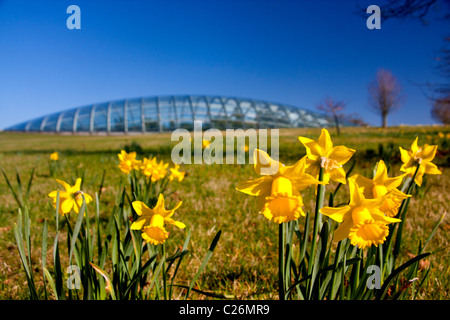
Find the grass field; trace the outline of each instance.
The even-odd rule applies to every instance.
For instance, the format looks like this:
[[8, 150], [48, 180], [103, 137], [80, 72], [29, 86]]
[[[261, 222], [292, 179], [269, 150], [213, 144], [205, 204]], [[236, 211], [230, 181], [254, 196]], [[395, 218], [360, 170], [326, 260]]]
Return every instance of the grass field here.
[[[181, 170], [187, 173], [183, 181], [169, 183], [165, 202], [170, 209], [178, 201], [184, 202], [176, 212], [176, 218], [183, 222], [192, 233], [189, 248], [189, 262], [182, 262], [177, 280], [179, 284], [186, 285], [199, 268], [210, 243], [216, 233], [222, 229], [222, 235], [208, 265], [197, 281], [196, 286], [202, 290], [228, 295], [238, 299], [277, 299], [277, 226], [257, 212], [256, 200], [235, 190], [238, 183], [256, 176], [252, 165], [223, 164], [197, 165], [182, 165]], [[49, 155], [58, 150], [60, 157], [60, 168], [57, 178], [70, 182], [83, 175], [83, 190], [92, 195], [101, 191], [99, 208], [101, 225], [105, 228], [111, 212], [121, 193], [121, 186], [127, 178], [118, 168], [118, 153], [127, 146], [140, 146], [138, 157], [155, 156], [169, 163], [171, 150], [175, 143], [170, 141], [170, 134], [104, 136], [78, 136], [7, 133], [0, 134], [0, 164], [15, 187], [16, 168], [24, 186], [33, 169], [35, 170], [28, 200], [31, 223], [32, 264], [37, 276], [35, 280], [38, 286], [43, 286], [41, 262], [42, 223], [48, 220], [48, 234], [51, 239], [55, 234], [54, 209], [48, 194], [56, 188], [57, 184], [49, 172]], [[401, 251], [402, 260], [406, 260], [416, 252], [420, 241], [424, 241], [444, 212], [449, 211], [450, 145], [450, 127], [397, 127], [383, 130], [376, 128], [343, 128], [341, 136], [337, 136], [330, 130], [334, 144], [356, 149], [354, 172], [370, 177], [375, 163], [382, 158], [389, 160], [391, 176], [400, 174], [400, 157], [399, 146], [408, 149], [417, 135], [421, 144], [438, 144], [438, 152], [433, 162], [442, 170], [442, 175], [429, 175], [425, 177], [423, 185], [411, 200]], [[28, 291], [25, 274], [19, 256], [13, 230], [17, 218], [18, 206], [4, 178], [0, 178], [0, 299], [28, 299]], [[415, 299], [450, 299], [449, 233], [450, 223], [447, 215], [428, 246], [427, 251], [436, 252], [420, 262], [419, 277], [424, 275], [424, 270], [431, 266], [429, 274]], [[316, 140], [321, 129], [305, 129], [280, 129], [280, 162], [292, 164], [305, 155], [305, 149], [297, 138], [302, 135]], [[183, 245], [185, 230], [171, 228], [166, 250], [172, 252]], [[312, 211], [314, 207], [314, 189], [309, 189], [303, 194], [305, 211]], [[344, 185], [337, 201], [345, 202], [348, 192]], [[67, 252], [66, 240], [61, 232], [61, 251]], [[205, 295], [193, 293], [190, 298], [205, 299]], [[47, 255], [50, 262], [53, 253], [49, 248]], [[92, 214], [94, 209], [88, 205], [88, 212]], [[100, 191], [103, 173], [105, 171], [104, 182]], [[67, 267], [68, 261], [62, 261], [63, 268]], [[330, 189], [335, 187], [337, 183], [331, 182]]]

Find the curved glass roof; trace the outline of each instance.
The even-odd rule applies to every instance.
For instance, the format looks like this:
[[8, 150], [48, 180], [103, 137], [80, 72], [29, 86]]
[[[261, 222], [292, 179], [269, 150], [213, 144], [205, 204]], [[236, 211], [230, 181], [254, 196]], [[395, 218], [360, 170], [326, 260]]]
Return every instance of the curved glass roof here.
[[281, 128], [304, 127], [327, 127], [332, 125], [332, 120], [321, 114], [295, 107], [272, 102], [232, 97], [195, 95], [179, 95], [177, 96], [163, 96], [143, 97], [106, 102], [75, 108], [52, 114], [18, 124], [5, 129], [6, 131], [88, 133], [99, 133], [158, 132], [171, 131], [178, 128], [193, 129], [194, 121], [202, 121], [202, 129], [215, 128], [221, 129], [232, 128]]

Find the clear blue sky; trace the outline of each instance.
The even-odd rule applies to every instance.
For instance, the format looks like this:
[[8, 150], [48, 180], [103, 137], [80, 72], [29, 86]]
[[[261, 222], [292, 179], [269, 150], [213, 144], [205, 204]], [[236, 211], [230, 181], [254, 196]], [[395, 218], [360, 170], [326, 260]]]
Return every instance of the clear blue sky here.
[[[289, 104], [314, 110], [317, 103], [327, 95], [348, 102], [346, 113], [358, 113], [367, 123], [379, 126], [379, 117], [369, 111], [367, 105], [367, 87], [379, 67], [389, 69], [399, 80], [406, 99], [400, 110], [388, 118], [388, 125], [434, 123], [430, 115], [430, 103], [416, 83], [443, 82], [433, 69], [435, 56], [443, 44], [443, 38], [450, 29], [448, 22], [433, 21], [426, 27], [418, 21], [381, 21], [382, 30], [367, 30], [365, 18], [355, 14], [358, 5], [379, 4], [383, 11], [382, 1], [298, 1], [224, 0], [192, 1], [188, 0], [134, 1], [36, 1], [0, 0], [0, 129], [26, 120], [66, 109], [110, 100], [155, 95], [180, 94], [212, 94], [253, 98]], [[67, 6], [77, 4], [81, 10], [81, 30], [70, 30], [66, 28]]]

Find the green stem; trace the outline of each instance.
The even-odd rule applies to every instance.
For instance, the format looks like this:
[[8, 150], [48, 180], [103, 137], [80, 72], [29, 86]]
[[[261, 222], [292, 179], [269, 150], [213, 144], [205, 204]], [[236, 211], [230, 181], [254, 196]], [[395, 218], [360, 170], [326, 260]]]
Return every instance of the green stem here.
[[167, 296], [166, 283], [167, 283], [166, 279], [166, 275], [165, 258], [165, 243], [163, 243], [162, 246], [162, 256], [163, 262], [162, 266], [163, 280], [163, 294], [164, 300], [167, 300]]
[[284, 223], [280, 223], [279, 226], [279, 243], [278, 250], [279, 250], [278, 254], [279, 262], [278, 260], [279, 268], [279, 300], [285, 300], [285, 287], [284, 282], [285, 284], [284, 277], [285, 279], [284, 260], [285, 262], [284, 255], [285, 240], [284, 235]]
[[[313, 234], [311, 245], [310, 260], [308, 264], [308, 275], [310, 275], [314, 264], [316, 252], [316, 243], [317, 243], [316, 239], [318, 232], [319, 234], [319, 229], [321, 225], [322, 214], [321, 214], [320, 210], [323, 206], [324, 195], [325, 193], [325, 188], [323, 184], [319, 184], [317, 188], [316, 202], [315, 211], [315, 216]], [[321, 183], [323, 180], [324, 169], [321, 166], [318, 179]], [[308, 282], [308, 289], [312, 285], [310, 280]]]
[[[410, 200], [410, 196], [402, 201], [402, 203], [398, 213], [399, 218], [401, 221], [398, 225], [398, 229], [395, 242], [394, 251], [394, 257], [395, 259], [398, 255], [400, 250], [401, 241], [402, 237], [402, 232], [407, 209]], [[411, 181], [410, 180], [406, 195], [411, 195], [412, 190], [415, 185], [415, 179], [419, 169], [420, 165], [421, 164], [418, 164], [414, 174]]]

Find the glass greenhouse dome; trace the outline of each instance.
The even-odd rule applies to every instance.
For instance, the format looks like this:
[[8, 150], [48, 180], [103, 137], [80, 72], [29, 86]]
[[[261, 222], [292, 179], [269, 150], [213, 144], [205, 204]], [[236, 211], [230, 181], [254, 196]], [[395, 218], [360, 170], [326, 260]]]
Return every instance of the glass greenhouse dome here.
[[191, 95], [181, 95], [177, 96], [158, 96], [127, 99], [101, 103], [75, 108], [52, 114], [18, 124], [5, 129], [7, 131], [73, 133], [138, 133], [171, 131], [178, 128], [193, 129], [194, 121], [202, 121], [203, 130], [210, 128], [224, 129], [229, 128], [253, 128], [257, 129], [268, 128], [319, 127], [328, 127], [332, 125], [332, 119], [320, 114], [299, 108], [277, 103], [241, 98], [217, 96]]

